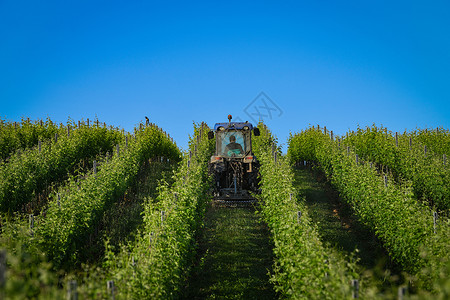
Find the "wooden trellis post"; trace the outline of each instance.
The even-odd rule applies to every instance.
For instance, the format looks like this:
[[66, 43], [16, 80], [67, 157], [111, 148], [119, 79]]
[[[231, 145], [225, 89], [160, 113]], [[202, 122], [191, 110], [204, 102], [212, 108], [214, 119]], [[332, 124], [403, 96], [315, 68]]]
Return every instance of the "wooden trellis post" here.
[[6, 250], [2, 249], [0, 251], [0, 287], [4, 287], [6, 283]]
[[352, 294], [352, 298], [357, 299], [355, 298], [359, 298], [359, 281], [356, 279], [352, 280], [351, 282], [353, 289]]
[[30, 234], [33, 238], [34, 234], [34, 230], [33, 232], [34, 226], [34, 216], [35, 215], [31, 214], [29, 216], [29, 224]]
[[78, 300], [77, 283], [75, 280], [72, 280], [68, 282], [67, 297], [68, 300]]
[[114, 300], [115, 298], [115, 287], [114, 282], [113, 280], [109, 280], [107, 283], [107, 288], [109, 296], [110, 294], [110, 299]]
[[406, 295], [407, 289], [408, 288], [404, 287], [400, 286], [398, 289], [398, 300], [403, 300], [405, 295]]
[[437, 230], [438, 214], [435, 210], [433, 213], [433, 224], [434, 232], [436, 235]]
[[152, 232], [150, 232], [149, 235], [149, 248], [151, 248], [153, 241], [153, 237], [154, 233]]

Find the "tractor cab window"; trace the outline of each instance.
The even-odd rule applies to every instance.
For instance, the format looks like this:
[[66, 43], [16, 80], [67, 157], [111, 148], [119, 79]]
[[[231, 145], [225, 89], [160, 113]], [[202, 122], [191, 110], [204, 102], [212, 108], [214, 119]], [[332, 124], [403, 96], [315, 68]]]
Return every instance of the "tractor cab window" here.
[[229, 157], [243, 157], [246, 152], [246, 145], [244, 136], [242, 132], [238, 131], [229, 131], [225, 132], [219, 132], [218, 135], [219, 140], [218, 141], [218, 154], [222, 156]]

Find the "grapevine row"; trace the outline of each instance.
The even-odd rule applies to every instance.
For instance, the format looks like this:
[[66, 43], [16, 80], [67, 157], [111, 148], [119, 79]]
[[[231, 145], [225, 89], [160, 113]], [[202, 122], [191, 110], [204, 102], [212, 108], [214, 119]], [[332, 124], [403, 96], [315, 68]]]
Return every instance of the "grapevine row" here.
[[111, 151], [116, 144], [123, 140], [123, 136], [119, 131], [96, 127], [83, 127], [68, 133], [68, 135], [59, 136], [57, 141], [51, 140], [41, 143], [38, 147], [26, 149], [21, 153], [17, 153], [11, 156], [8, 161], [0, 163], [0, 212], [11, 214], [21, 209], [21, 207], [31, 201], [33, 196], [45, 189], [50, 183], [60, 181], [68, 176], [67, 174], [73, 172], [80, 160], [84, 160], [94, 157], [98, 154]]
[[108, 274], [114, 281], [118, 291], [118, 297], [126, 299], [162, 299], [175, 298], [179, 295], [180, 289], [187, 276], [195, 254], [194, 239], [204, 217], [206, 204], [209, 199], [208, 193], [211, 181], [207, 174], [207, 163], [213, 152], [213, 144], [208, 139], [206, 134], [207, 126], [202, 126], [195, 129], [196, 134], [190, 140], [190, 153], [185, 153], [179, 169], [174, 175], [175, 181], [171, 187], [162, 182], [156, 201], [150, 201], [145, 204], [143, 229], [138, 234], [135, 241], [131, 245], [125, 246], [117, 253], [110, 251], [107, 257]]
[[416, 139], [420, 143], [427, 146], [431, 151], [440, 155], [445, 155], [450, 158], [450, 131], [442, 128], [436, 128], [435, 130], [422, 129], [422, 130], [418, 129], [413, 132], [409, 135]]
[[33, 122], [28, 119], [22, 119], [21, 123], [13, 122], [6, 122], [0, 118], [0, 161], [8, 158], [15, 150], [30, 148], [38, 144], [39, 141], [43, 141], [51, 139], [57, 134], [62, 134], [64, 129], [58, 126], [49, 119], [44, 122], [42, 120]]
[[375, 168], [370, 163], [362, 163], [351, 149], [341, 146], [320, 130], [311, 128], [293, 136], [289, 140], [289, 155], [295, 161], [309, 161], [316, 162], [324, 172], [346, 202], [352, 206], [357, 217], [373, 231], [383, 243], [393, 260], [402, 266], [404, 270], [418, 278], [417, 284], [432, 289], [438, 278], [446, 272], [446, 267], [449, 263], [448, 256], [450, 252], [450, 247], [447, 240], [450, 235], [450, 225], [448, 220], [442, 220], [439, 226], [434, 226], [433, 214], [428, 207], [416, 201], [409, 186], [395, 183], [391, 178], [380, 176]]
[[127, 148], [124, 144], [120, 145], [125, 149], [120, 153], [115, 154], [109, 163], [105, 164], [97, 174], [93, 174], [82, 181], [79, 187], [72, 189], [58, 202], [56, 198], [51, 201], [41, 224], [37, 228], [37, 235], [41, 237], [41, 244], [55, 265], [60, 266], [63, 262], [74, 263], [77, 259], [77, 252], [84, 239], [99, 221], [107, 208], [124, 194], [130, 184], [135, 180], [142, 162], [156, 155], [162, 155], [173, 160], [178, 159], [178, 150], [162, 132], [152, 127], [146, 127], [144, 131], [138, 131], [135, 142], [129, 143]]
[[[38, 143], [50, 140], [58, 136], [64, 135], [71, 128], [95, 126], [99, 127], [100, 123], [96, 119], [91, 126], [88, 118], [87, 121], [78, 121], [78, 125], [73, 120], [69, 119], [66, 125], [54, 123], [49, 117], [45, 121], [41, 120], [33, 120], [22, 118], [21, 122], [6, 121], [0, 118], [0, 161], [8, 159], [15, 151], [21, 151], [38, 145]], [[106, 123], [102, 123], [103, 127], [106, 127]]]
[[253, 142], [255, 154], [261, 162], [261, 206], [262, 214], [270, 229], [275, 243], [274, 253], [276, 258], [272, 279], [276, 284], [276, 290], [281, 293], [284, 297], [294, 299], [341, 299], [348, 298], [351, 294], [350, 280], [358, 278], [354, 263], [348, 262], [333, 251], [325, 247], [321, 241], [316, 227], [311, 220], [303, 202], [296, 193], [293, 184], [293, 173], [286, 159], [280, 156], [273, 137], [266, 127], [260, 125], [261, 136], [254, 138]]
[[[424, 145], [416, 141], [425, 138], [425, 134], [420, 134], [414, 137], [410, 134], [397, 135], [389, 134], [386, 128], [379, 128], [373, 126], [364, 130], [359, 128], [357, 132], [348, 134], [342, 141], [342, 145], [352, 146], [360, 157], [369, 161], [376, 163], [380, 169], [388, 168], [393, 174], [397, 181], [406, 180], [411, 181], [414, 193], [417, 199], [426, 201], [430, 206], [434, 206], [441, 211], [448, 211], [450, 208], [450, 169], [447, 164], [445, 155], [437, 155]], [[438, 139], [434, 138], [434, 148], [443, 143], [438, 143]]]
[[[46, 209], [40, 216], [36, 216], [33, 223], [28, 230], [17, 220], [13, 223], [6, 223], [3, 229], [2, 246], [8, 249], [8, 279], [6, 289], [12, 295], [24, 296], [41, 295], [38, 297], [61, 298], [62, 290], [57, 286], [61, 285], [56, 272], [62, 268], [67, 271], [79, 267], [79, 258], [86, 255], [85, 251], [90, 251], [86, 247], [93, 231], [103, 219], [106, 213], [116, 201], [122, 198], [129, 186], [134, 184], [143, 163], [154, 157], [163, 157], [176, 162], [179, 158], [179, 150], [162, 130], [152, 126], [136, 131], [135, 139], [126, 140], [117, 148], [118, 152], [98, 166], [97, 171], [91, 170], [84, 179], [78, 182], [69, 180], [67, 184], [60, 188], [60, 194], [55, 194]], [[22, 287], [17, 285], [25, 274], [28, 279]], [[97, 240], [105, 237], [96, 235]], [[114, 224], [104, 224], [109, 227]], [[24, 262], [22, 257], [28, 257]]]

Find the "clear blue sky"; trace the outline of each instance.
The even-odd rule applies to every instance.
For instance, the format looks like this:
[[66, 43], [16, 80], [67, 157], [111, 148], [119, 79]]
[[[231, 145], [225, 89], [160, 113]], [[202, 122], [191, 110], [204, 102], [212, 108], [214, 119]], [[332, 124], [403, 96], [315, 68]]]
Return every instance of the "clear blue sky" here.
[[[97, 117], [101, 120], [129, 131], [146, 116], [170, 133], [182, 147], [186, 147], [188, 135], [192, 133], [192, 122], [206, 121], [210, 126], [225, 121], [228, 114], [250, 121], [257, 109], [281, 142], [285, 143], [290, 131], [297, 132], [311, 124], [325, 126], [341, 135], [350, 129], [373, 124], [383, 125], [394, 131], [412, 130], [418, 127], [450, 127], [450, 1], [277, 1], [206, 1], [202, 2], [182, 1], [44, 1], [0, 0], [0, 116], [9, 120], [19, 120], [23, 116], [35, 119], [49, 117], [58, 122], [64, 122], [70, 117], [76, 120]], [[271, 99], [256, 98], [262, 92]]]

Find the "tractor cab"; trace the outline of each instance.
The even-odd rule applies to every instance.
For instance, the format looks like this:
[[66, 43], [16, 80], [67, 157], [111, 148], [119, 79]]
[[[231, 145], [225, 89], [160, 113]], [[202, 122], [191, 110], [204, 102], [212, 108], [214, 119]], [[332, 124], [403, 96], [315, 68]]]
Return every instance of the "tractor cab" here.
[[232, 122], [228, 123], [216, 123], [214, 129], [216, 133], [216, 155], [218, 156], [230, 158], [232, 157], [237, 158], [241, 158], [247, 155], [251, 155], [251, 132], [253, 128], [252, 124], [249, 123]]
[[229, 122], [215, 124], [214, 130], [210, 131], [208, 135], [211, 140], [215, 137], [216, 143], [215, 155], [211, 157], [209, 168], [215, 179], [215, 191], [216, 197], [247, 200], [250, 196], [249, 191], [257, 192], [258, 180], [259, 164], [252, 151], [252, 134], [259, 137], [259, 129], [248, 122], [231, 122], [231, 115], [228, 115]]

